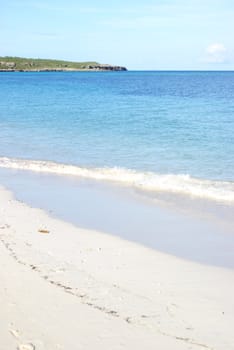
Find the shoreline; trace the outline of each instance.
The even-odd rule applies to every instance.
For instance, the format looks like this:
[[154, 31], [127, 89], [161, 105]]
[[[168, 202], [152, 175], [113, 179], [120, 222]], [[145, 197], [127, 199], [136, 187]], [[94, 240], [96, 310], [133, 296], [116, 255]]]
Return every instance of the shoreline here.
[[9, 72], [13, 73], [16, 72], [24, 72], [26, 73], [31, 72], [35, 73], [40, 72], [108, 72], [112, 71], [113, 72], [118, 72], [123, 70], [118, 70], [112, 69], [114, 70], [100, 69], [44, 69], [28, 70], [24, 70], [20, 69], [18, 70], [0, 70], [0, 73], [4, 73]]
[[41, 208], [54, 217], [81, 228], [103, 232], [110, 236], [121, 237], [126, 240], [184, 259], [200, 263], [234, 269], [234, 254], [233, 207], [218, 205], [209, 202], [171, 198], [155, 197], [148, 196], [131, 188], [121, 186], [102, 181], [81, 178], [74, 176], [65, 176], [12, 169], [0, 169], [0, 182], [8, 189], [14, 193], [16, 199], [23, 202], [32, 207]]
[[199, 200], [209, 200], [215, 203], [220, 204], [224, 203], [228, 205], [234, 205], [234, 186], [233, 181], [225, 179], [217, 179], [201, 178], [188, 174], [158, 173], [151, 171], [139, 170], [128, 168], [115, 166], [111, 167], [86, 167], [73, 164], [69, 164], [58, 162], [51, 160], [38, 160], [19, 158], [0, 157], [0, 169], [31, 171], [36, 174], [49, 174], [61, 176], [73, 176], [77, 178], [96, 180], [119, 185], [125, 187], [130, 187], [147, 194], [154, 193], [162, 197], [168, 195], [177, 197]]
[[0, 186], [0, 245], [1, 257], [0, 272], [3, 288], [0, 289], [0, 295], [2, 315], [0, 333], [1, 345], [5, 348], [15, 348], [23, 344], [30, 344], [37, 349], [81, 349], [94, 347], [98, 349], [140, 349], [144, 346], [153, 350], [156, 346], [162, 349], [231, 349], [234, 341], [232, 326], [234, 319], [233, 315], [234, 271], [223, 268], [207, 266], [173, 257], [125, 240], [96, 231], [81, 229], [50, 216], [41, 209], [31, 208], [25, 204], [16, 200], [10, 192]]
[[88, 72], [121, 72], [125, 71], [126, 73], [127, 69], [125, 67], [109, 66], [105, 68], [104, 67], [96, 68], [52, 68], [32, 69], [0, 69], [0, 73], [3, 72], [83, 72], [81, 71]]

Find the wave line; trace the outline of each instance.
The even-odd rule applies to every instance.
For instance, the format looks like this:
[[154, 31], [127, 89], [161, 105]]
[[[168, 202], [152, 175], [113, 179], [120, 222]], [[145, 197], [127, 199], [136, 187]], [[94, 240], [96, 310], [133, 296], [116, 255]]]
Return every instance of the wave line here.
[[145, 191], [158, 192], [165, 192], [185, 195], [196, 198], [206, 198], [210, 200], [221, 202], [225, 202], [230, 204], [234, 203], [234, 183], [226, 181], [216, 181], [194, 178], [189, 175], [161, 174], [150, 172], [141, 172], [129, 169], [116, 167], [110, 168], [106, 167], [102, 168], [88, 168], [71, 165], [62, 164], [50, 161], [31, 160], [23, 159], [17, 159], [4, 157], [0, 157], [0, 167], [5, 168], [31, 171], [36, 172], [49, 173], [63, 175], [70, 175], [85, 178], [113, 182], [128, 186], [134, 187]]

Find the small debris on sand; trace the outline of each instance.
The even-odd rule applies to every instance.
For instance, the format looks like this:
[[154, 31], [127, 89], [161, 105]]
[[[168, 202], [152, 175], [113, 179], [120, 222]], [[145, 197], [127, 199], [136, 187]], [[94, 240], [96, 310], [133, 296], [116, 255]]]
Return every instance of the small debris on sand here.
[[50, 233], [50, 231], [45, 229], [39, 229], [38, 232], [41, 233], [46, 234]]

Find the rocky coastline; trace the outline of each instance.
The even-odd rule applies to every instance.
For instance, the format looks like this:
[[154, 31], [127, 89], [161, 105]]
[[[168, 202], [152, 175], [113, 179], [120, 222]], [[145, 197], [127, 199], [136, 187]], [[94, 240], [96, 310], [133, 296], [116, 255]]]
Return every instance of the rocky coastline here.
[[85, 63], [58, 61], [47, 60], [44, 64], [41, 60], [21, 59], [20, 64], [17, 57], [16, 60], [9, 59], [3, 58], [0, 61], [0, 72], [61, 72], [84, 71], [127, 71], [127, 68], [122, 66], [118, 66], [106, 64], [92, 63]]

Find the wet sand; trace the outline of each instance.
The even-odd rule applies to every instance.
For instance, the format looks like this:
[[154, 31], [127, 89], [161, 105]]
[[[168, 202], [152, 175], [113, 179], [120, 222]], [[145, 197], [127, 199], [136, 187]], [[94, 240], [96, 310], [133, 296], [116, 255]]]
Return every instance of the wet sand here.
[[1, 349], [69, 349], [140, 349], [144, 348], [151, 349], [233, 349], [234, 344], [233, 327], [233, 316], [234, 270], [208, 266], [176, 258], [119, 238], [92, 230], [80, 229], [72, 225], [51, 217], [42, 210], [31, 208], [23, 203], [16, 201], [9, 192], [1, 188], [0, 193], [0, 274], [1, 278], [0, 297], [1, 316], [0, 321], [0, 329]]

